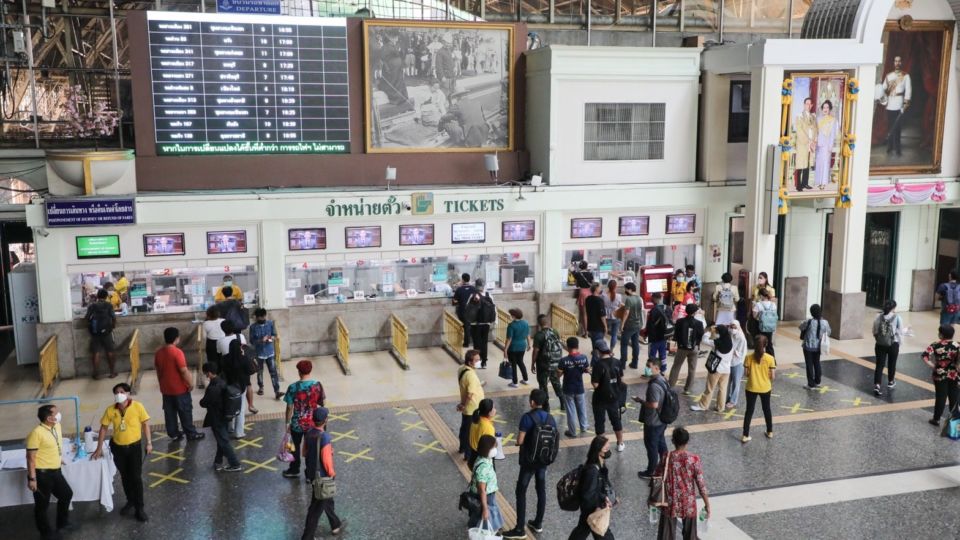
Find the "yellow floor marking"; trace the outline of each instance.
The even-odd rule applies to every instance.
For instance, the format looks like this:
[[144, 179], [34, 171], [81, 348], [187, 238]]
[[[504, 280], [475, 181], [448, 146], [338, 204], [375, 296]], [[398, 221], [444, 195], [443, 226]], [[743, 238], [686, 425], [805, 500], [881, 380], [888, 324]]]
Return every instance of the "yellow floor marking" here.
[[422, 420], [414, 423], [404, 422], [401, 423], [405, 426], [402, 431], [406, 432], [412, 429], [420, 430], [425, 431], [429, 431], [429, 429], [424, 425], [424, 421]]
[[416, 413], [413, 406], [409, 406], [407, 407], [394, 407], [395, 415], [409, 414], [416, 415]]
[[261, 463], [256, 462], [244, 459], [242, 462], [250, 466], [250, 468], [247, 468], [243, 473], [248, 474], [258, 469], [262, 468], [267, 469], [274, 472], [278, 471], [278, 468], [269, 466], [269, 464], [275, 461], [277, 457], [271, 457], [271, 458]]
[[160, 479], [149, 485], [150, 488], [154, 488], [159, 485], [167, 481], [171, 481], [183, 484], [190, 484], [189, 480], [175, 477], [184, 470], [182, 468], [178, 468], [166, 475], [149, 471], [148, 475], [158, 478]]
[[416, 447], [417, 446], [421, 448], [417, 451], [420, 455], [429, 450], [432, 450], [441, 453], [445, 453], [445, 450], [439, 446], [441, 441], [435, 440], [429, 444], [413, 443]]
[[796, 403], [791, 407], [781, 405], [780, 408], [789, 410], [791, 414], [795, 414], [800, 411], [809, 412], [814, 412], [814, 409], [808, 409], [800, 407], [800, 403]]
[[346, 432], [342, 432], [329, 431], [330, 434], [334, 436], [331, 442], [336, 442], [342, 439], [358, 440], [358, 436], [355, 435], [355, 430], [351, 430]]
[[855, 399], [851, 400], [841, 400], [839, 401], [851, 403], [853, 407], [858, 407], [864, 403], [861, 397], [856, 397]]
[[508, 434], [502, 438], [502, 443], [504, 447], [508, 446], [511, 442], [515, 441], [515, 438], [516, 434], [514, 433], [510, 433]]
[[822, 395], [828, 392], [838, 392], [838, 390], [830, 387], [829, 385], [823, 385], [819, 387], [816, 390]]
[[252, 439], [240, 439], [236, 441], [234, 449], [237, 450], [242, 449], [248, 446], [252, 446], [258, 448], [264, 447], [259, 442], [263, 440], [263, 436]]
[[366, 455], [372, 450], [369, 448], [367, 448], [357, 453], [351, 453], [343, 451], [339, 451], [339, 454], [349, 457], [345, 461], [345, 463], [349, 463], [357, 459], [367, 460], [370, 461], [374, 461], [376, 458]]
[[180, 461], [184, 461], [186, 459], [182, 455], [184, 451], [182, 448], [171, 453], [167, 453], [154, 450], [151, 454], [151, 456], [155, 456], [150, 460], [152, 464], [164, 459], [171, 459]]
[[332, 420], [338, 420], [346, 422], [350, 421], [350, 413], [337, 414], [335, 413], [328, 413], [328, 422]]

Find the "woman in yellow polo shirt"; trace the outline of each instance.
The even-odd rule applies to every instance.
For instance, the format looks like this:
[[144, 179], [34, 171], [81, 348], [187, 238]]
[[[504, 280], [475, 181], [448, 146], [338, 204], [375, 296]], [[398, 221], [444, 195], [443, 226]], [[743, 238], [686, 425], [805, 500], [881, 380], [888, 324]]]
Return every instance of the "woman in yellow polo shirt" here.
[[758, 396], [761, 402], [766, 425], [766, 435], [768, 439], [773, 439], [772, 413], [770, 401], [772, 390], [772, 382], [775, 377], [776, 362], [773, 356], [766, 353], [767, 339], [766, 335], [758, 335], [755, 339], [755, 351], [745, 359], [744, 368], [748, 380], [745, 387], [747, 403], [744, 418], [742, 444], [750, 441], [749, 431], [752, 416]]
[[496, 414], [496, 409], [492, 400], [487, 398], [480, 401], [478, 407], [473, 413], [469, 441], [471, 450], [471, 456], [468, 462], [471, 469], [477, 457], [477, 450], [480, 438], [485, 435], [495, 436], [495, 429], [493, 419]]
[[150, 417], [141, 403], [130, 398], [131, 387], [125, 383], [119, 383], [112, 388], [116, 404], [108, 406], [102, 417], [97, 447], [91, 458], [99, 460], [102, 456], [102, 446], [107, 434], [108, 427], [112, 427], [113, 432], [110, 444], [110, 449], [117, 469], [120, 474], [127, 502], [120, 511], [120, 515], [126, 515], [133, 509], [138, 521], [145, 522], [149, 520], [144, 510], [142, 472], [143, 453], [142, 444], [144, 439], [146, 455], [152, 452], [151, 432], [148, 422]]

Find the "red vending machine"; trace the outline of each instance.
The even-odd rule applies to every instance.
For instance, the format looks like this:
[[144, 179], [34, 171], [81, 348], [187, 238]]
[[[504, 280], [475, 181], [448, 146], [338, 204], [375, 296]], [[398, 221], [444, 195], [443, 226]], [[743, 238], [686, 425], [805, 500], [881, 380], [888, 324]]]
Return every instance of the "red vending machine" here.
[[639, 268], [640, 294], [644, 302], [644, 308], [647, 310], [651, 309], [653, 305], [651, 298], [652, 294], [659, 292], [664, 296], [666, 305], [670, 306], [669, 298], [672, 285], [673, 276], [675, 270], [672, 265], [650, 265]]

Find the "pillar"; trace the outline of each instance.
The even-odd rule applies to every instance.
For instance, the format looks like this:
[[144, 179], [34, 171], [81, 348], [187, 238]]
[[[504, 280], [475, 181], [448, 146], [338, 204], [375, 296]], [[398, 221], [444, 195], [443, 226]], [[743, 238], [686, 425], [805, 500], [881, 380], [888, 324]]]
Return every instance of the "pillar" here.
[[568, 231], [565, 227], [562, 213], [558, 211], [548, 211], [543, 213], [542, 229], [540, 233], [540, 260], [543, 268], [537, 268], [536, 274], [540, 276], [539, 286], [538, 290], [547, 293], [561, 292], [563, 283], [566, 278], [565, 261], [563, 261], [563, 253], [562, 240], [568, 236]]
[[286, 238], [286, 231], [282, 223], [277, 221], [261, 221], [260, 226], [259, 259], [260, 293], [260, 300], [261, 306], [268, 310], [285, 309], [286, 270], [285, 261], [285, 242], [269, 241], [265, 239], [277, 239]]

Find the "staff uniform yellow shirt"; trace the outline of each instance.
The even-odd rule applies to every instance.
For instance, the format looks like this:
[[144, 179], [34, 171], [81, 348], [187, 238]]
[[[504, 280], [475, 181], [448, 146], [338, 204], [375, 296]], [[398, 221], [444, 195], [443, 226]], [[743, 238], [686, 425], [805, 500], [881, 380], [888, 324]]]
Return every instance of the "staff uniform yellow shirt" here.
[[478, 408], [480, 402], [484, 397], [484, 391], [478, 376], [475, 370], [463, 365], [458, 372], [459, 386], [463, 393], [472, 394], [472, 398], [468, 400], [463, 410], [463, 415], [472, 415], [474, 411]]
[[59, 424], [51, 428], [44, 424], [40, 424], [33, 429], [26, 439], [25, 446], [28, 451], [36, 451], [36, 469], [60, 469], [61, 467], [63, 442], [62, 437], [62, 429]]
[[125, 295], [128, 291], [129, 287], [129, 282], [126, 277], [120, 277], [114, 285], [116, 292], [121, 295]]
[[107, 407], [101, 420], [101, 426], [111, 426], [113, 430], [112, 441], [121, 446], [133, 444], [141, 440], [142, 436], [142, 424], [150, 419], [148, 413], [140, 402], [131, 400], [122, 416], [119, 407], [115, 404]]
[[480, 417], [479, 422], [471, 424], [470, 430], [469, 443], [472, 450], [477, 451], [479, 440], [483, 435], [495, 436], [495, 427], [492, 420], [484, 417]]
[[759, 363], [757, 363], [752, 353], [745, 359], [745, 365], [749, 372], [748, 381], [745, 388], [747, 392], [758, 393], [766, 393], [772, 391], [772, 382], [770, 378], [770, 370], [776, 368], [774, 357], [769, 354], [764, 354]]
[[[230, 298], [235, 300], [242, 301], [243, 299], [243, 293], [239, 286], [235, 285], [231, 285], [232, 290], [232, 294]], [[222, 291], [224, 289], [222, 285], [217, 291], [214, 298], [215, 302], [219, 303], [224, 301], [228, 299], [224, 295]]]
[[110, 291], [108, 298], [108, 300], [112, 306], [114, 311], [118, 311], [120, 309], [121, 299], [120, 295], [115, 291]]

